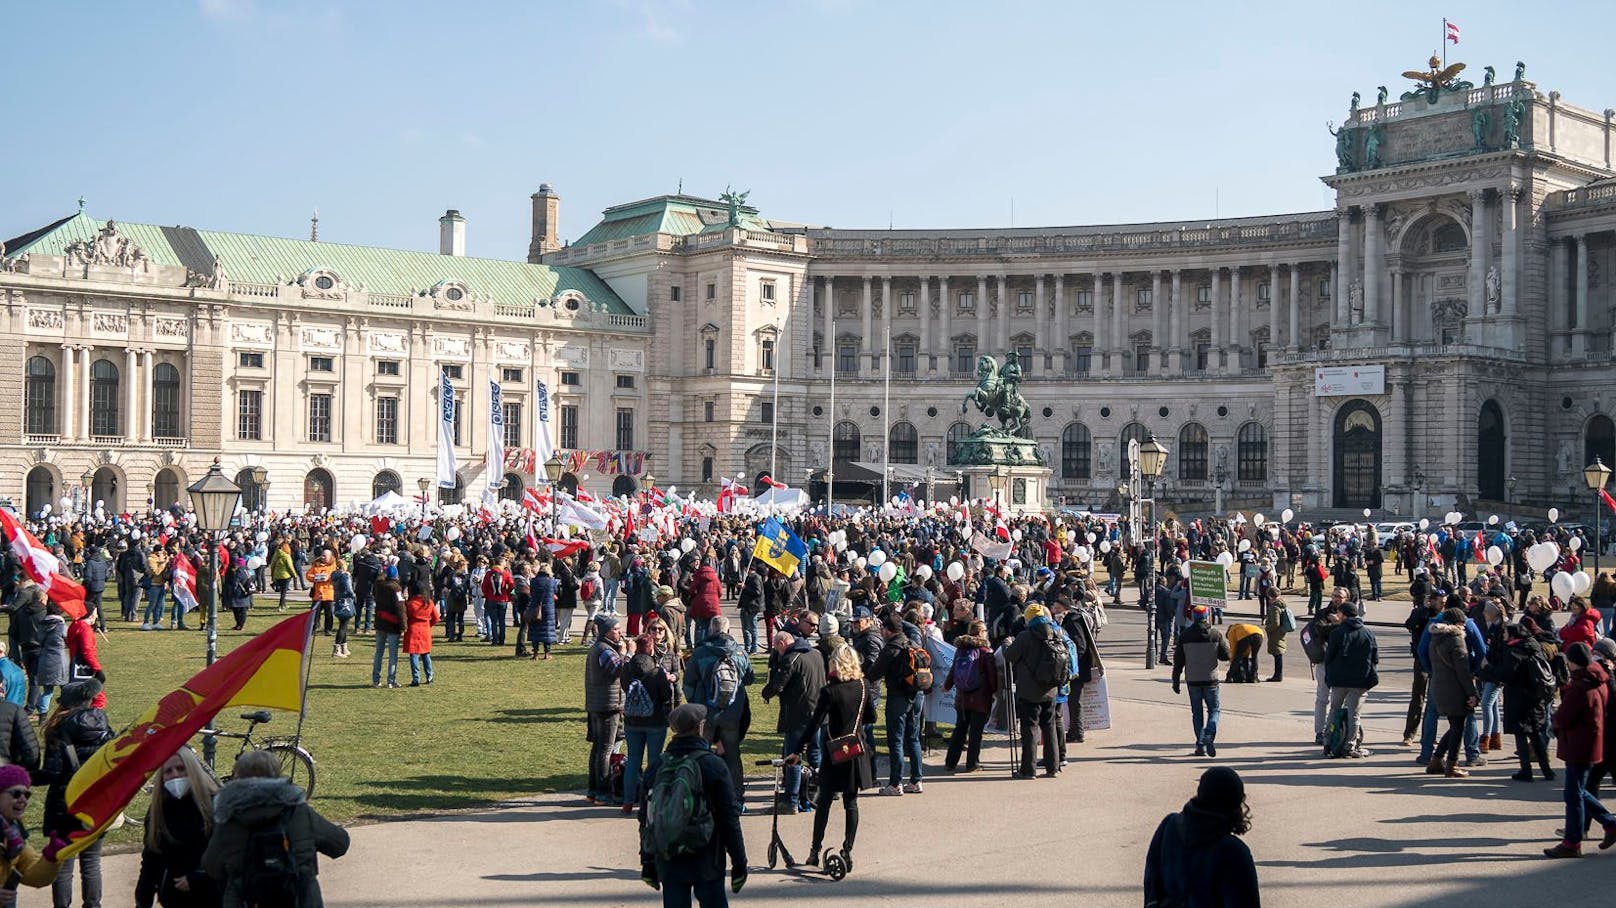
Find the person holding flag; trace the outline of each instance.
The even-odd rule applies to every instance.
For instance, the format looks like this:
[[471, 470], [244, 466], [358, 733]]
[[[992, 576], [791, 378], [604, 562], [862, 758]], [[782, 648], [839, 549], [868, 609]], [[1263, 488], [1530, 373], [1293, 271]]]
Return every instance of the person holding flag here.
[[783, 575], [788, 577], [796, 573], [800, 564], [808, 555], [807, 545], [777, 518], [770, 517], [759, 528], [753, 552], [753, 558], [773, 567]]

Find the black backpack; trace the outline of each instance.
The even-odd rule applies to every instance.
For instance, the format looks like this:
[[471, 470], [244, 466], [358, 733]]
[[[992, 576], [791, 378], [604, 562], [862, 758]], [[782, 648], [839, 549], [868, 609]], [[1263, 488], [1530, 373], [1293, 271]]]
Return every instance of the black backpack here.
[[244, 908], [300, 908], [303, 884], [292, 846], [289, 829], [289, 822], [298, 805], [286, 807], [274, 823], [251, 830], [247, 841], [245, 865], [235, 888]]

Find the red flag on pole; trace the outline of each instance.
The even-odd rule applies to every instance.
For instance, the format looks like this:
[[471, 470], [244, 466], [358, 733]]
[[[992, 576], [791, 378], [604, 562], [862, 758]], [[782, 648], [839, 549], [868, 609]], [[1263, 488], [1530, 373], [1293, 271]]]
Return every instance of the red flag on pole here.
[[60, 571], [60, 561], [20, 524], [11, 512], [0, 507], [0, 523], [21, 566], [31, 580], [44, 589], [49, 600], [56, 602], [71, 619], [81, 619], [86, 612], [84, 587]]
[[1445, 26], [1446, 40], [1450, 43], [1456, 45], [1460, 42], [1460, 30], [1457, 24], [1449, 20], [1445, 20]]
[[1607, 507], [1611, 509], [1613, 513], [1616, 513], [1616, 499], [1611, 496], [1609, 492], [1602, 488], [1599, 492], [1600, 499]]

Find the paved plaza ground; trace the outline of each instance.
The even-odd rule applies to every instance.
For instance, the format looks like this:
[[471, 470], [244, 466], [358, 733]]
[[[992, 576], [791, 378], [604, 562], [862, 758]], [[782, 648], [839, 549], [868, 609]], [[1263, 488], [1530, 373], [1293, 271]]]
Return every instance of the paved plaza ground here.
[[[1461, 904], [1499, 906], [1607, 904], [1616, 881], [1616, 852], [1591, 854], [1578, 862], [1551, 862], [1539, 856], [1562, 822], [1559, 784], [1511, 782], [1514, 765], [1495, 762], [1464, 781], [1426, 776], [1399, 742], [1410, 681], [1406, 634], [1399, 628], [1380, 628], [1383, 683], [1367, 701], [1365, 761], [1323, 760], [1311, 742], [1312, 681], [1294, 636], [1283, 684], [1225, 685], [1218, 762], [1242, 773], [1256, 821], [1248, 836], [1268, 904], [1339, 907]], [[941, 750], [930, 752], [925, 795], [864, 799], [854, 874], [838, 884], [818, 874], [763, 869], [770, 828], [766, 811], [744, 818], [753, 874], [738, 903], [783, 906], [827, 902], [929, 906], [946, 904], [1137, 905], [1145, 848], [1158, 821], [1192, 794], [1198, 774], [1213, 760], [1192, 758], [1187, 701], [1171, 692], [1167, 669], [1143, 670], [1143, 624], [1136, 609], [1115, 607], [1102, 639], [1114, 726], [1073, 750], [1075, 761], [1057, 780], [1010, 780], [1004, 740], [992, 747], [990, 772], [952, 777], [941, 771]], [[570, 903], [588, 905], [659, 904], [659, 897], [638, 880], [635, 822], [569, 793], [517, 800], [501, 809], [355, 827], [349, 856], [321, 864], [327, 904], [365, 908]], [[106, 857], [107, 893], [131, 892], [139, 858], [126, 854]], [[810, 816], [782, 817], [783, 834], [800, 859], [808, 850]], [[1370, 608], [1370, 620], [1401, 622], [1408, 605], [1391, 603]], [[752, 804], [765, 806], [768, 779], [751, 779]], [[828, 843], [840, 842], [841, 816], [832, 816]]]

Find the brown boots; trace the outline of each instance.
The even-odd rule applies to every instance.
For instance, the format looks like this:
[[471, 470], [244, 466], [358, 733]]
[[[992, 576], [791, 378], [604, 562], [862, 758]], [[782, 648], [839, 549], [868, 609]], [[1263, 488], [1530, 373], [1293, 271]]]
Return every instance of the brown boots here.
[[1439, 756], [1432, 758], [1426, 768], [1426, 774], [1437, 775], [1444, 775], [1446, 771], [1446, 765], [1443, 759]]
[[1457, 765], [1455, 761], [1445, 760], [1439, 756], [1434, 756], [1427, 766], [1425, 772], [1432, 775], [1438, 775], [1453, 778], [1464, 778], [1469, 776], [1469, 771]]
[[1490, 736], [1486, 735], [1481, 736], [1479, 740], [1479, 752], [1486, 753], [1490, 751], [1495, 753], [1503, 751], [1503, 737], [1501, 732], [1494, 732]]

